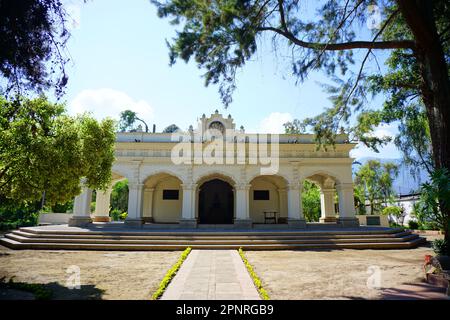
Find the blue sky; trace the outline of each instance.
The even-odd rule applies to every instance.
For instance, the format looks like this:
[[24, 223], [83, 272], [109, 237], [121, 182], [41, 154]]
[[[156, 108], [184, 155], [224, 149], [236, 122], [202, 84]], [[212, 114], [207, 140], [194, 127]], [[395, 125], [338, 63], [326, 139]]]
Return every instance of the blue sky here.
[[[121, 110], [130, 109], [136, 111], [149, 125], [156, 124], [157, 132], [174, 123], [184, 130], [204, 113], [208, 115], [217, 109], [226, 116], [230, 113], [238, 126], [243, 125], [247, 132], [282, 132], [282, 123], [295, 118], [301, 119], [319, 114], [330, 103], [318, 83], [326, 81], [326, 77], [319, 73], [312, 74], [306, 82], [296, 85], [283, 51], [274, 54], [270, 44], [270, 36], [260, 40], [258, 53], [238, 74], [234, 101], [226, 110], [221, 103], [216, 86], [205, 88], [202, 73], [194, 63], [177, 62], [174, 67], [169, 67], [168, 51], [165, 40], [174, 37], [176, 27], [170, 25], [168, 20], [157, 18], [155, 7], [147, 0], [95, 0], [84, 3], [80, 0], [65, 0], [66, 5], [72, 18], [71, 37], [68, 44], [71, 61], [68, 66], [69, 81], [65, 100], [71, 114], [90, 110], [98, 118], [109, 116], [117, 119]], [[389, 145], [376, 154], [361, 146], [351, 154], [355, 157], [372, 156], [395, 159], [400, 155], [393, 145]], [[378, 135], [392, 134], [396, 128], [392, 126], [386, 126], [376, 131]]]

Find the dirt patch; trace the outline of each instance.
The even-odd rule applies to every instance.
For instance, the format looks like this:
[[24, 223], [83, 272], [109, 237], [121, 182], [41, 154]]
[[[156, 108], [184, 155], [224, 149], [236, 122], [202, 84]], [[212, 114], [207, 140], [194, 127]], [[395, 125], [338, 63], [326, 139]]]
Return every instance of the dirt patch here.
[[[394, 288], [410, 283], [417, 284], [423, 282], [423, 271], [424, 255], [433, 253], [431, 249], [426, 246], [415, 249], [399, 250], [348, 250], [312, 251], [247, 251], [246, 256], [263, 282], [264, 286], [272, 299], [378, 299], [382, 298], [383, 289]], [[377, 283], [376, 273], [381, 276]]]
[[[14, 282], [37, 283], [44, 284], [53, 291], [53, 299], [150, 299], [152, 294], [156, 289], [167, 271], [178, 259], [180, 252], [124, 252], [90, 251], [53, 251], [31, 250], [13, 250], [0, 246], [0, 278], [9, 278], [14, 277]], [[67, 281], [73, 273], [66, 273], [70, 266], [80, 267], [80, 275], [81, 289], [67, 289]], [[73, 271], [77, 267], [72, 267]]]

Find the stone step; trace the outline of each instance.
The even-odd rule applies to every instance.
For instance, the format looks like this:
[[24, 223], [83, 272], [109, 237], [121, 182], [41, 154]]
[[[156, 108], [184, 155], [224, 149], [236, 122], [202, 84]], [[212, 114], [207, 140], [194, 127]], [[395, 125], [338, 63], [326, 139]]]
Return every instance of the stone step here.
[[21, 234], [15, 233], [6, 234], [6, 237], [22, 243], [88, 243], [111, 244], [121, 243], [126, 244], [178, 244], [182, 245], [201, 244], [207, 245], [230, 244], [242, 245], [251, 244], [281, 244], [336, 243], [365, 243], [406, 242], [418, 238], [417, 234], [409, 234], [399, 237], [381, 238], [329, 238], [325, 237], [317, 238], [312, 237], [305, 239], [284, 239], [280, 240], [274, 239], [229, 239], [225, 237], [219, 237], [212, 239], [180, 239], [176, 237], [171, 239], [138, 239], [106, 238], [98, 239], [65, 237], [57, 238], [50, 238], [45, 236], [37, 237], [28, 237], [23, 234]]
[[325, 233], [317, 235], [316, 234], [290, 235], [254, 235], [256, 234], [238, 236], [227, 234], [201, 235], [203, 234], [181, 235], [177, 234], [165, 235], [141, 235], [140, 233], [132, 235], [115, 234], [93, 234], [87, 233], [83, 234], [55, 233], [45, 232], [47, 233], [34, 233], [24, 230], [16, 230], [11, 233], [19, 236], [31, 238], [50, 238], [61, 239], [65, 238], [76, 239], [112, 239], [116, 240], [120, 239], [127, 240], [170, 240], [174, 239], [183, 240], [216, 240], [220, 239], [233, 240], [276, 240], [329, 239], [372, 239], [385, 238], [402, 237], [412, 234], [409, 232], [403, 232], [383, 234], [366, 234], [362, 233], [358, 234], [337, 234]]
[[170, 230], [158, 231], [145, 231], [145, 229], [136, 229], [132, 231], [118, 231], [105, 229], [100, 231], [86, 229], [76, 230], [59, 229], [51, 230], [45, 230], [41, 228], [29, 227], [22, 227], [19, 231], [35, 234], [68, 235], [94, 235], [125, 236], [164, 236], [168, 237], [175, 236], [184, 236], [188, 237], [195, 236], [197, 237], [202, 236], [255, 236], [259, 237], [264, 236], [318, 236], [323, 235], [327, 236], [334, 235], [362, 235], [366, 236], [373, 235], [378, 235], [395, 234], [404, 231], [401, 229], [385, 229], [381, 228], [378, 230], [341, 230], [319, 231], [292, 231], [288, 229], [280, 231], [223, 231], [219, 230], [215, 231], [202, 231], [198, 230], [188, 231], [182, 231], [178, 230], [174, 231]]
[[133, 251], [168, 250], [184, 250], [188, 245], [194, 249], [237, 249], [241, 247], [245, 250], [288, 250], [311, 249], [403, 249], [416, 247], [425, 241], [423, 238], [418, 237], [409, 241], [401, 242], [385, 242], [363, 243], [359, 242], [345, 243], [312, 243], [290, 244], [286, 243], [268, 244], [240, 244], [236, 243], [232, 244], [188, 244], [183, 245], [177, 244], [131, 244], [119, 243], [113, 244], [91, 243], [59, 243], [55, 242], [43, 243], [34, 242], [28, 243], [24, 243], [8, 238], [0, 238], [0, 244], [13, 249], [30, 249], [53, 250], [57, 249], [64, 250], [110, 250]]

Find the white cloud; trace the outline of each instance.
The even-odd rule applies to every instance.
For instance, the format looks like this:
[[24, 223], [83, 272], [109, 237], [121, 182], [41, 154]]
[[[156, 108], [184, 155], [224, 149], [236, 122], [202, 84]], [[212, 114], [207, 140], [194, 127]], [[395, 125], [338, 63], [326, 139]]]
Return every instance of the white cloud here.
[[[379, 148], [379, 154], [360, 143], [350, 152], [350, 156], [357, 159], [364, 157], [390, 158], [400, 158], [401, 154], [392, 141], [383, 146]], [[371, 135], [379, 138], [389, 137], [393, 138], [398, 131], [397, 125], [393, 123], [391, 124], [383, 124], [376, 128]]]
[[108, 88], [101, 88], [99, 89], [90, 89], [81, 91], [69, 104], [68, 108], [69, 112], [74, 115], [85, 112], [91, 112], [96, 119], [102, 119], [108, 117], [118, 120], [122, 111], [127, 110], [131, 110], [137, 113], [139, 117], [148, 123], [154, 118], [154, 110], [146, 101], [134, 99], [124, 92]]
[[293, 119], [292, 115], [290, 113], [286, 113], [274, 112], [260, 122], [259, 129], [258, 131], [261, 133], [283, 133], [285, 132], [283, 124], [289, 121], [292, 121]]

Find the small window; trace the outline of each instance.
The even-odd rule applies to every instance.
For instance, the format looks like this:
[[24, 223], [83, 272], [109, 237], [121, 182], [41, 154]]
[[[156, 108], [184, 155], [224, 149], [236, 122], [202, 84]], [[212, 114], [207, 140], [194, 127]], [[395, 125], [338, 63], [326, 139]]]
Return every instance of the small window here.
[[163, 190], [163, 200], [178, 200], [179, 198], [179, 190]]
[[253, 199], [256, 200], [269, 200], [269, 190], [254, 190], [254, 195]]

